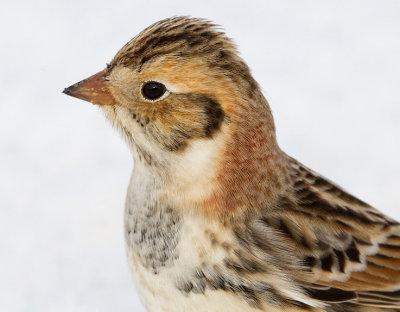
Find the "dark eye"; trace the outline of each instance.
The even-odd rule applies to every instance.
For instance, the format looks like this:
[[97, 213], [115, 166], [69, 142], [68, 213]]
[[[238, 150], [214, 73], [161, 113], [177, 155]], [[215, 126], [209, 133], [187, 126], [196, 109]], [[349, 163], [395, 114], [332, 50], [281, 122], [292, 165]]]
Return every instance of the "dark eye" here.
[[152, 81], [144, 84], [142, 88], [142, 93], [144, 97], [151, 100], [155, 100], [159, 98], [166, 92], [166, 87], [161, 83]]

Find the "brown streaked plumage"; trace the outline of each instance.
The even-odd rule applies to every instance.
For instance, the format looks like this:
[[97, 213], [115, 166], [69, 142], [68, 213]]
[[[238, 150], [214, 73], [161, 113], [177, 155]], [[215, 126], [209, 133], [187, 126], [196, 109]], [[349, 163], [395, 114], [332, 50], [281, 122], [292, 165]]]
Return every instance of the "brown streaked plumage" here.
[[185, 17], [177, 17], [158, 22], [144, 30], [121, 49], [104, 71], [87, 80], [68, 88], [63, 92], [99, 104], [113, 125], [119, 130], [132, 150], [135, 165], [127, 195], [125, 215], [125, 233], [129, 264], [142, 301], [148, 312], [203, 311], [264, 311], [367, 312], [400, 311], [400, 224], [393, 220], [285, 154], [277, 144], [273, 119], [268, 104], [232, 42], [216, 26], [205, 20]]

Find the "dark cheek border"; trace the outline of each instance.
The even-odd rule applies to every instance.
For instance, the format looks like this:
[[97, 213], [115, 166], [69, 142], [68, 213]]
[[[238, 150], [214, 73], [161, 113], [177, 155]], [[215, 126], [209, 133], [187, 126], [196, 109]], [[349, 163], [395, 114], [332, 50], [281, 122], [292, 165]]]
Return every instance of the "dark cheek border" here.
[[204, 111], [207, 117], [208, 123], [205, 125], [204, 130], [205, 137], [211, 138], [215, 132], [219, 130], [223, 121], [224, 121], [225, 115], [224, 111], [222, 109], [221, 105], [215, 100], [207, 96], [205, 96], [204, 103], [205, 101], [204, 110]]

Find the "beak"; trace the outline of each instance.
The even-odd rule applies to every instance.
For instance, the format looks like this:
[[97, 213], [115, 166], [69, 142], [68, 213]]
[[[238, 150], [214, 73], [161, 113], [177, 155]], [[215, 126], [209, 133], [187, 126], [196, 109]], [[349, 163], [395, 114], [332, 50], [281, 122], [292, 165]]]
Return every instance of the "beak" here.
[[107, 82], [105, 78], [106, 70], [103, 70], [90, 77], [79, 82], [63, 90], [63, 93], [95, 104], [102, 105], [111, 105], [115, 104], [115, 99], [111, 94], [107, 85]]

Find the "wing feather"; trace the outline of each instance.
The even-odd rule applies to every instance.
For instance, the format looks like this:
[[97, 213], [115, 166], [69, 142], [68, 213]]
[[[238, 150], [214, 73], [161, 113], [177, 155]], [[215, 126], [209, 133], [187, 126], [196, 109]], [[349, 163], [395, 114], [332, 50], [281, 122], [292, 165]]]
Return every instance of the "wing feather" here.
[[270, 213], [264, 221], [267, 225], [274, 228], [285, 236], [288, 242], [288, 246], [294, 250], [298, 258], [302, 263], [303, 269], [308, 275], [298, 274], [298, 279], [304, 283], [304, 287], [311, 297], [324, 302], [337, 301], [356, 301], [361, 305], [386, 308], [400, 308], [400, 226], [397, 222], [381, 213], [369, 205], [347, 193], [338, 186], [293, 160], [291, 176], [293, 180], [292, 188], [287, 194], [279, 199], [277, 206], [277, 214]]

